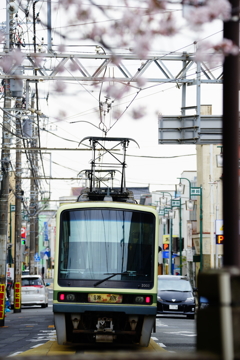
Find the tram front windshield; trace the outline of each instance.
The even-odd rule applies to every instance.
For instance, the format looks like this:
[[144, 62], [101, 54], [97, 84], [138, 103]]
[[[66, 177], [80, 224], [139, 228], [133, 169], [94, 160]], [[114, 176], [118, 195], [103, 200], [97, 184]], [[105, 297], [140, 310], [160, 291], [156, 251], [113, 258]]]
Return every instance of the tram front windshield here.
[[115, 275], [107, 280], [112, 282], [121, 281], [134, 281], [138, 280], [153, 281], [155, 228], [155, 216], [149, 212], [120, 209], [92, 208], [78, 209], [64, 210], [61, 215], [60, 241], [59, 254], [59, 279], [81, 279], [84, 285], [84, 280], [99, 280], [104, 279], [113, 274]]

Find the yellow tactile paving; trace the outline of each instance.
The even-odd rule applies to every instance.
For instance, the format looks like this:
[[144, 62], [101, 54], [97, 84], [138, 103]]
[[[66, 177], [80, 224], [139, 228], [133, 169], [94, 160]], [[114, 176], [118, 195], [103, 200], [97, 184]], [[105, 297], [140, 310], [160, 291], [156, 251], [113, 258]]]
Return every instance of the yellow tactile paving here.
[[[49, 341], [44, 344], [32, 349], [26, 351], [22, 353], [17, 355], [18, 356], [24, 356], [41, 355], [45, 356], [62, 355], [71, 355], [76, 354], [77, 349], [72, 346], [62, 345], [58, 345], [56, 341]], [[148, 347], [138, 348], [138, 351], [157, 352], [162, 351], [166, 351], [166, 350], [162, 348], [151, 339], [150, 343]], [[86, 350], [82, 352], [84, 353], [91, 354], [96, 354], [96, 351], [98, 352], [98, 350], [95, 351], [93, 350]], [[111, 350], [111, 351], [107, 350], [109, 351], [101, 351], [101, 353], [106, 353], [110, 354], [115, 352]]]
[[18, 356], [23, 356], [42, 355], [46, 356], [57, 355], [72, 355], [76, 353], [76, 349], [71, 347], [72, 346], [58, 345], [56, 341], [49, 341], [44, 344], [32, 349], [30, 349], [22, 353], [17, 355]]

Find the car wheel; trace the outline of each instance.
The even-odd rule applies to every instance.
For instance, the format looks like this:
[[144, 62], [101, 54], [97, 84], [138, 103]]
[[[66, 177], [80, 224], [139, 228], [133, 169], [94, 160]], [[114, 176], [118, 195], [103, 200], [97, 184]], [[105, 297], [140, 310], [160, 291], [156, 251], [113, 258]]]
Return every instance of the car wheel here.
[[43, 308], [46, 308], [46, 304], [41, 304], [42, 309]]
[[187, 318], [190, 319], [194, 319], [195, 317], [195, 315], [193, 314], [189, 315], [187, 315]]

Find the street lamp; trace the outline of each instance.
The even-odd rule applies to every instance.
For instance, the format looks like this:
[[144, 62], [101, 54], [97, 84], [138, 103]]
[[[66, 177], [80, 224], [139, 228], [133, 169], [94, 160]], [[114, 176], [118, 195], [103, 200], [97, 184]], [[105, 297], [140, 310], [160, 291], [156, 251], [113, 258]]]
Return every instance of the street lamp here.
[[[202, 203], [202, 187], [193, 187], [191, 184], [190, 180], [187, 178], [177, 178], [180, 179], [180, 183], [177, 185], [176, 186], [176, 190], [180, 193], [182, 192], [178, 191], [182, 188], [182, 185], [181, 180], [187, 180], [189, 183], [189, 191], [188, 210], [192, 211], [194, 207], [194, 201], [192, 198], [192, 196], [200, 196], [200, 271], [202, 271], [202, 240], [203, 226], [203, 222]], [[182, 241], [180, 238], [180, 247], [182, 246], [181, 241]]]
[[186, 210], [191, 211], [193, 211], [195, 206], [195, 200], [190, 199], [188, 200], [187, 200], [185, 204], [186, 204]]
[[223, 147], [221, 146], [216, 146], [220, 148], [221, 148], [220, 154], [217, 154], [216, 157], [217, 167], [223, 167]]

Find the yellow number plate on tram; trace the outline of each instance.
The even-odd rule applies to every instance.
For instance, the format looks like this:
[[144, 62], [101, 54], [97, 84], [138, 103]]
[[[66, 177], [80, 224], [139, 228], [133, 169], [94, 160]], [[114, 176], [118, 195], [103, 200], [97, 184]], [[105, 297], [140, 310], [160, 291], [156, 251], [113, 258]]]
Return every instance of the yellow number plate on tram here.
[[92, 302], [97, 303], [95, 302], [104, 303], [122, 303], [122, 295], [112, 294], [88, 294], [88, 302]]

